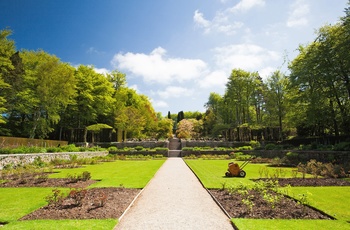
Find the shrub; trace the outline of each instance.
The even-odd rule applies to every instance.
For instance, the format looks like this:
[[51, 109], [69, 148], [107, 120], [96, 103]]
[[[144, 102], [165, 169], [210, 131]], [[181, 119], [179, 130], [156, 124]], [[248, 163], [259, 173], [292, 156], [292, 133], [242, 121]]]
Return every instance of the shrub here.
[[155, 150], [158, 151], [168, 151], [168, 148], [164, 147], [156, 147]]
[[71, 145], [62, 146], [61, 148], [63, 152], [79, 152], [80, 149], [73, 144], [69, 144]]
[[256, 148], [260, 148], [261, 144], [260, 146], [260, 142], [252, 140], [251, 142], [250, 140], [250, 143], [251, 147], [255, 149]]
[[342, 142], [338, 144], [336, 144], [333, 148], [333, 150], [338, 151], [350, 151], [350, 142]]
[[84, 199], [87, 193], [87, 190], [85, 189], [73, 189], [69, 192], [68, 199], [69, 197], [72, 201], [73, 199], [74, 205], [75, 207], [79, 207], [82, 206], [82, 202]]
[[118, 151], [118, 148], [116, 146], [112, 146], [108, 148], [109, 153], [110, 152], [114, 151]]
[[0, 148], [0, 154], [11, 154], [12, 153], [10, 148]]
[[91, 179], [91, 173], [87, 171], [84, 171], [81, 175], [81, 180], [83, 181], [87, 181]]
[[52, 192], [52, 194], [47, 196], [45, 199], [48, 204], [49, 205], [53, 205], [57, 207], [61, 207], [64, 199], [66, 195], [60, 190], [58, 189], [53, 189]]
[[267, 144], [265, 146], [265, 150], [272, 150], [276, 149], [276, 145], [272, 143]]
[[144, 149], [142, 146], [136, 146], [134, 149], [138, 151], [140, 151]]
[[53, 153], [62, 152], [62, 148], [58, 147], [51, 147], [47, 148], [47, 150], [48, 153]]
[[181, 149], [184, 151], [193, 151], [195, 149], [191, 147], [185, 147]]

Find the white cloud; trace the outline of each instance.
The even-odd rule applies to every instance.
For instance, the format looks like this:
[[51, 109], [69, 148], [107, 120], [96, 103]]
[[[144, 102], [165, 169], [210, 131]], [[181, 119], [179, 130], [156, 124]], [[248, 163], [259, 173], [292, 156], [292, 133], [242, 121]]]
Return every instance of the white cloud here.
[[129, 87], [129, 88], [134, 89], [137, 93], [141, 93], [139, 90], [137, 85], [135, 84], [130, 86]]
[[217, 70], [212, 72], [211, 72], [198, 82], [198, 83], [201, 88], [209, 88], [217, 86], [224, 88], [226, 84], [228, 79], [229, 73], [226, 72], [221, 70]]
[[223, 33], [227, 35], [231, 35], [236, 34], [238, 29], [242, 28], [244, 25], [242, 22], [236, 21], [232, 19], [231, 18], [228, 11], [217, 12], [214, 18], [210, 21], [204, 18], [204, 14], [198, 11], [200, 10], [196, 10], [193, 17], [195, 24], [200, 27], [204, 29], [204, 33], [209, 34], [207, 33], [216, 32]]
[[151, 100], [152, 105], [156, 108], [167, 108], [169, 107], [168, 103], [162, 100]]
[[308, 25], [308, 21], [307, 17], [310, 11], [309, 6], [306, 2], [305, 0], [296, 0], [290, 7], [289, 18], [288, 16], [287, 25], [289, 27], [295, 27], [304, 26]]
[[105, 68], [98, 68], [94, 67], [94, 70], [98, 73], [106, 75], [106, 74], [111, 72], [111, 71]]
[[258, 7], [263, 7], [265, 5], [265, 1], [263, 0], [241, 0], [240, 2], [235, 5], [235, 6], [230, 9], [231, 12], [235, 12], [239, 11], [241, 12], [245, 12], [251, 9], [251, 8]]
[[165, 57], [166, 50], [160, 47], [158, 47], [149, 54], [139, 53], [129, 53], [123, 54], [119, 53], [114, 56], [111, 64], [119, 69], [127, 71], [131, 73], [137, 77], [142, 77], [144, 81], [150, 83], [154, 83], [169, 84], [173, 82], [182, 82], [198, 78], [207, 67], [205, 62], [199, 59], [171, 58]]
[[176, 98], [184, 96], [189, 96], [193, 95], [193, 90], [188, 89], [183, 87], [173, 86], [168, 86], [170, 87], [166, 87], [165, 90], [161, 91], [160, 90], [158, 91], [157, 92], [158, 95], [163, 98]]
[[279, 60], [280, 56], [277, 52], [268, 50], [264, 48], [257, 45], [251, 44], [239, 44], [237, 45], [231, 45], [222, 47], [218, 47], [214, 49], [216, 65], [225, 71], [230, 71], [234, 68], [240, 68], [249, 71], [256, 71], [264, 66], [267, 62]]
[[200, 27], [204, 28], [206, 33], [209, 33], [210, 31], [211, 22], [205, 19], [203, 13], [202, 13], [197, 10], [196, 10], [193, 17], [194, 22]]
[[260, 76], [263, 80], [265, 80], [272, 75], [272, 73], [276, 71], [278, 69], [271, 67], [266, 67], [262, 69], [261, 69], [258, 71]]

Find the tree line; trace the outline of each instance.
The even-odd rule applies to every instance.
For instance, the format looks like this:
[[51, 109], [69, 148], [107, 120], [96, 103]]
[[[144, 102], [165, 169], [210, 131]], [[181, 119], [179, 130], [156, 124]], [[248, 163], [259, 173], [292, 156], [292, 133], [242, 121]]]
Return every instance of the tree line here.
[[299, 53], [296, 58], [288, 63], [289, 75], [278, 69], [264, 80], [260, 77], [258, 72], [251, 72], [241, 69], [233, 69], [230, 75], [223, 95], [213, 92], [209, 94], [205, 113], [181, 111], [177, 114], [169, 114], [163, 118], [160, 113], [156, 113], [148, 97], [128, 88], [125, 74], [115, 70], [105, 75], [96, 72], [93, 66], [82, 65], [75, 67], [63, 62], [58, 58], [43, 51], [16, 51], [14, 41], [7, 38], [12, 34], [10, 30], [0, 30], [0, 135], [21, 137], [61, 139], [63, 131], [76, 128], [86, 129], [92, 125], [103, 124], [116, 130], [124, 130], [128, 137], [146, 138], [166, 138], [172, 136], [173, 131], [182, 138], [218, 137], [225, 130], [243, 127], [259, 130], [269, 127], [278, 128], [279, 141], [291, 136], [331, 136], [350, 135], [350, 0], [343, 16], [335, 25], [326, 25], [318, 29], [314, 41], [306, 45], [300, 45], [298, 49]]
[[149, 137], [166, 138], [171, 135], [172, 127], [172, 121], [161, 117], [161, 115], [156, 113], [148, 97], [140, 94], [127, 86], [126, 75], [116, 70], [106, 74], [101, 74], [95, 71], [94, 66], [82, 65], [75, 67], [63, 62], [57, 57], [42, 50], [34, 51], [23, 50], [16, 51], [14, 41], [8, 38], [12, 32], [7, 29], [0, 32], [0, 135], [33, 138], [44, 138], [61, 139], [64, 131], [72, 129], [83, 129], [96, 124], [103, 124], [115, 130], [122, 130], [127, 133], [127, 137]]
[[[258, 72], [251, 72], [240, 69], [233, 69], [228, 79], [225, 92], [223, 95], [214, 92], [210, 93], [206, 106], [206, 111], [200, 119], [201, 125], [189, 119], [178, 126], [182, 131], [177, 131], [188, 138], [195, 136], [194, 129], [200, 130], [202, 136], [212, 136], [216, 137], [226, 130], [247, 127], [256, 130], [262, 130], [267, 127], [279, 128], [279, 141], [292, 136], [331, 136], [350, 135], [350, 0], [343, 16], [335, 25], [326, 25], [317, 30], [314, 41], [306, 45], [300, 45], [298, 49], [299, 53], [295, 59], [289, 62], [288, 66], [289, 72], [288, 76], [280, 70], [275, 71], [265, 81], [260, 77]], [[192, 128], [192, 134], [187, 130]]]

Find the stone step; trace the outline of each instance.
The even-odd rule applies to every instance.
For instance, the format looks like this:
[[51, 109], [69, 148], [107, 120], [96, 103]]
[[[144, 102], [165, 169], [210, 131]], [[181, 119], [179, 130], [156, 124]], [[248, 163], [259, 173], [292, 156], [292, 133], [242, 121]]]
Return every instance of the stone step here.
[[180, 143], [179, 139], [175, 138], [171, 138], [173, 139], [170, 139], [169, 144], [169, 150], [180, 150], [181, 148], [181, 141]]
[[168, 157], [181, 157], [181, 150], [168, 150]]

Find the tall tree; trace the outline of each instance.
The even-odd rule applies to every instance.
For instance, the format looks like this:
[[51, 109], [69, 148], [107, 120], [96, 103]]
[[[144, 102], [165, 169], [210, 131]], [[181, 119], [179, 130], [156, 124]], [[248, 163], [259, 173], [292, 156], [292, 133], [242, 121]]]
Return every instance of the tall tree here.
[[7, 94], [5, 93], [9, 91], [5, 91], [11, 86], [4, 79], [8, 76], [15, 67], [13, 65], [11, 59], [15, 52], [15, 48], [14, 41], [8, 39], [7, 37], [11, 35], [11, 31], [9, 30], [1, 30], [0, 33], [0, 124], [5, 123], [5, 119], [3, 117], [4, 112], [6, 112], [6, 108], [5, 106]]
[[[285, 117], [287, 108], [287, 100], [288, 78], [279, 71], [275, 71], [268, 79], [267, 81], [266, 102], [266, 108], [268, 115], [268, 126], [278, 126], [280, 130], [280, 134], [282, 135], [283, 127], [283, 121]], [[284, 137], [280, 136], [280, 140]]]
[[32, 138], [45, 138], [48, 134], [54, 130], [54, 126], [59, 122], [61, 113], [71, 101], [71, 98], [74, 93], [74, 69], [66, 63], [62, 63], [58, 58], [43, 51], [23, 51], [20, 55], [24, 67], [25, 73], [15, 78], [9, 78], [6, 80], [13, 80], [12, 89], [9, 99], [9, 122], [13, 130], [19, 129], [20, 133], [14, 132], [13, 134], [17, 136], [26, 136]]

